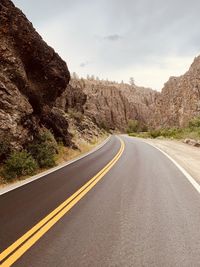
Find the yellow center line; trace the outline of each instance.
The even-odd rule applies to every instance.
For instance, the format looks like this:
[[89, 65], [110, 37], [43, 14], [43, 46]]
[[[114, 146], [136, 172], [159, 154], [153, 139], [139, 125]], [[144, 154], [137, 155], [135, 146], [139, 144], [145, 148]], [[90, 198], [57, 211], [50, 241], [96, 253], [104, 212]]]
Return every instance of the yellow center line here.
[[[31, 247], [57, 222], [78, 202], [97, 184], [114, 165], [118, 161], [122, 154], [125, 146], [123, 141], [120, 138], [121, 146], [118, 152], [114, 158], [98, 173], [83, 186], [65, 201], [32, 228], [26, 233], [5, 250], [0, 254], [0, 261], [1, 261], [8, 257], [2, 264], [1, 267], [6, 267], [10, 266], [15, 262]], [[9, 256], [12, 252], [13, 254]]]

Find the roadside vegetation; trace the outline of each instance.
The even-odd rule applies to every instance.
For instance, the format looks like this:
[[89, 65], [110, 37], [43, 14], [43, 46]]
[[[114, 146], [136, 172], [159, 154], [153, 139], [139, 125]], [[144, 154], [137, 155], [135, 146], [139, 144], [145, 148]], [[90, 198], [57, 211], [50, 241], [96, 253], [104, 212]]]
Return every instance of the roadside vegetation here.
[[58, 152], [58, 146], [56, 141], [50, 131], [43, 130], [35, 136], [34, 141], [27, 144], [21, 150], [17, 151], [12, 150], [10, 145], [9, 140], [0, 142], [0, 158], [2, 163], [1, 166], [1, 180], [8, 182], [19, 178], [20, 177], [25, 177], [37, 173], [39, 169], [52, 167], [56, 165], [55, 157]]
[[47, 130], [42, 130], [35, 138], [33, 142], [30, 142], [19, 151], [12, 151], [9, 140], [0, 142], [0, 185], [5, 184], [19, 180], [24, 179], [32, 175], [37, 174], [50, 168], [63, 163], [80, 155], [89, 151], [99, 143], [106, 137], [104, 136], [101, 138], [95, 138], [89, 142], [83, 140], [79, 140], [78, 144], [78, 148], [74, 149], [73, 148], [65, 147], [61, 142], [57, 142], [51, 132]]
[[127, 128], [126, 130], [128, 134], [137, 134], [144, 133], [148, 132], [148, 127], [146, 125], [142, 124], [137, 120], [130, 120], [129, 119]]
[[23, 150], [19, 152], [15, 152], [11, 153], [11, 154], [5, 162], [5, 164], [3, 167], [2, 172], [2, 176], [8, 181], [14, 179], [15, 179], [20, 176], [23, 176], [30, 175], [34, 174], [38, 167], [38, 165], [36, 161], [27, 151]]
[[200, 117], [197, 117], [188, 122], [188, 126], [184, 128], [180, 128], [176, 127], [171, 128], [151, 129], [144, 131], [139, 128], [139, 124], [134, 121], [129, 122], [127, 130], [127, 133], [131, 136], [135, 137], [148, 138], [154, 138], [152, 139], [159, 138], [164, 138], [175, 139], [179, 140], [188, 138], [196, 140], [200, 140]]
[[94, 137], [92, 140], [88, 141], [85, 140], [80, 138], [76, 138], [75, 142], [78, 147], [78, 149], [75, 149], [68, 147], [65, 146], [61, 143], [58, 144], [58, 153], [56, 156], [56, 163], [58, 164], [62, 164], [69, 160], [86, 153], [90, 151], [104, 140], [108, 135], [106, 134], [100, 138]]
[[58, 146], [56, 141], [51, 133], [51, 132], [46, 130], [39, 134], [35, 139], [35, 141], [27, 145], [27, 150], [30, 154], [36, 161], [39, 167], [42, 168], [54, 167], [56, 164], [55, 157], [58, 152]]

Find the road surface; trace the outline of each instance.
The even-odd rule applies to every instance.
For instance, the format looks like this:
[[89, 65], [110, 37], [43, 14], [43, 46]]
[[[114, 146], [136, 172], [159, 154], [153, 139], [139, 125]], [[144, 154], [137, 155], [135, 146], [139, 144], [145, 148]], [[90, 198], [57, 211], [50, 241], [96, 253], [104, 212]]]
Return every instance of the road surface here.
[[122, 137], [123, 142], [114, 136], [101, 149], [78, 161], [40, 179], [10, 192], [0, 196], [0, 232], [1, 266], [39, 267], [86, 266], [181, 266], [200, 266], [200, 196], [180, 171], [167, 157], [150, 145], [130, 137]]

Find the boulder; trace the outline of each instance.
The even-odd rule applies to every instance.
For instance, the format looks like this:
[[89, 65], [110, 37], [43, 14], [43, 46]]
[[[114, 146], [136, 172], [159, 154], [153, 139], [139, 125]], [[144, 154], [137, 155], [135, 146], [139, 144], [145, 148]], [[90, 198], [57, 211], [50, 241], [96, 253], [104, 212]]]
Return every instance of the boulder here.
[[[64, 140], [67, 145], [70, 145], [70, 136], [67, 130], [68, 124], [59, 118], [51, 110], [55, 104], [57, 98], [65, 91], [70, 79], [70, 75], [66, 64], [53, 49], [46, 44], [22, 12], [9, 0], [1, 0], [0, 5], [0, 96], [0, 139], [9, 138], [16, 148], [22, 146], [24, 142], [31, 138], [33, 134], [30, 130], [38, 126], [39, 128], [43, 124]], [[58, 131], [61, 127], [63, 127], [63, 131]], [[37, 124], [31, 126], [36, 120]], [[50, 113], [53, 119], [50, 119]], [[51, 122], [54, 118], [54, 123]]]

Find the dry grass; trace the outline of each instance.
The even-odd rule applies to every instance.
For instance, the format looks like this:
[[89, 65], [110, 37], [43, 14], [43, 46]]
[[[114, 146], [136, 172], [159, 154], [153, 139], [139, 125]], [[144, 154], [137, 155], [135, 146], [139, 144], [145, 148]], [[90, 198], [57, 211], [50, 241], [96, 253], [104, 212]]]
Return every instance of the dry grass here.
[[64, 145], [59, 145], [59, 152], [57, 156], [56, 157], [56, 162], [58, 165], [82, 155], [90, 151], [95, 147], [98, 145], [107, 138], [107, 135], [105, 135], [99, 138], [94, 138], [89, 142], [85, 141], [87, 140], [79, 139], [75, 141], [75, 142], [78, 148], [79, 149], [74, 149], [66, 147], [62, 146]]

